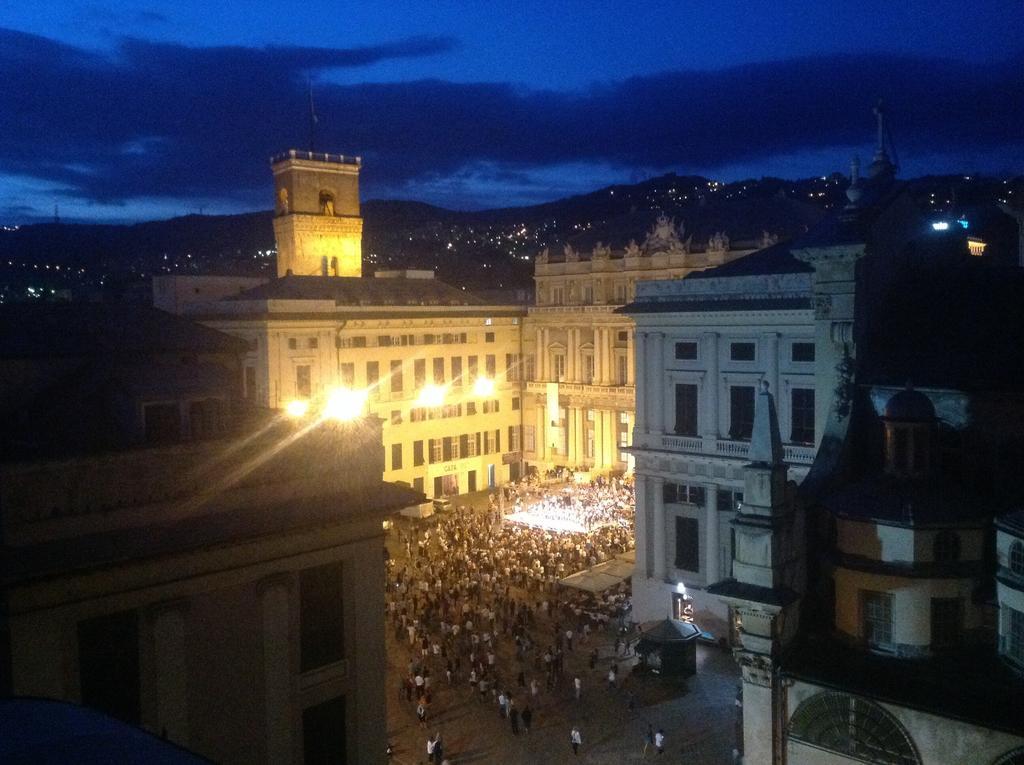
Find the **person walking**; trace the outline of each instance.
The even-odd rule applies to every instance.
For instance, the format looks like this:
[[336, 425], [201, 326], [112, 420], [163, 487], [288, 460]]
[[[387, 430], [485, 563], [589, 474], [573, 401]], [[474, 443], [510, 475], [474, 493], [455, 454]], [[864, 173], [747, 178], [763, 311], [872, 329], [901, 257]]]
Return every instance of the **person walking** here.
[[582, 687], [582, 683], [581, 679], [578, 675], [574, 677], [574, 683], [575, 697], [577, 701], [581, 700]]
[[664, 748], [665, 736], [663, 730], [659, 729], [656, 733], [654, 738], [654, 742], [656, 750], [658, 755], [664, 754]]
[[520, 716], [518, 711], [513, 705], [510, 709], [508, 714], [513, 735], [519, 735], [519, 718]]
[[653, 727], [648, 724], [646, 733], [644, 735], [644, 744], [642, 752], [642, 755], [645, 756], [649, 747], [653, 745], [654, 740], [654, 736]]
[[426, 718], [427, 710], [423, 699], [420, 699], [417, 706], [416, 711], [419, 724], [421, 728], [426, 728]]
[[521, 715], [525, 732], [529, 735], [531, 727], [533, 716], [532, 708], [527, 704]]
[[582, 745], [582, 740], [581, 733], [578, 726], [574, 726], [571, 731], [570, 736], [570, 743], [575, 757], [578, 756], [579, 747]]

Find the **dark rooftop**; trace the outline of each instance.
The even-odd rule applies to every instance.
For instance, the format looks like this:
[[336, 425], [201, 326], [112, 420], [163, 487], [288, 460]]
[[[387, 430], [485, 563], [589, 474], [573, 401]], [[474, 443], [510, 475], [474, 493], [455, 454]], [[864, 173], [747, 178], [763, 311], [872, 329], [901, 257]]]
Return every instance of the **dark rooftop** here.
[[875, 521], [888, 525], [904, 526], [954, 524], [992, 517], [994, 512], [991, 506], [959, 485], [936, 476], [915, 480], [884, 474], [875, 474], [845, 486], [824, 498], [823, 503], [829, 511], [841, 517], [857, 520]]
[[1024, 734], [1024, 681], [1001, 662], [991, 649], [962, 647], [952, 654], [928, 659], [902, 659], [875, 654], [853, 648], [829, 636], [806, 634], [790, 646], [781, 662], [783, 675], [878, 700], [1017, 734]]
[[145, 306], [132, 305], [75, 303], [38, 305], [24, 304], [0, 306], [0, 358], [72, 357], [133, 354], [150, 355], [165, 352], [219, 352], [237, 354], [247, 350], [247, 344], [242, 340], [198, 324], [188, 319]]
[[709, 278], [783, 274], [788, 273], [809, 273], [813, 271], [812, 267], [794, 257], [791, 252], [792, 243], [777, 243], [717, 267], [689, 274], [686, 278], [696, 280]]
[[999, 528], [1024, 536], [1024, 509], [1007, 513], [997, 519], [996, 524]]
[[422, 279], [401, 277], [389, 278], [309, 276], [287, 275], [233, 296], [230, 300], [332, 300], [336, 305], [361, 306], [433, 306], [484, 305], [483, 301], [471, 293], [456, 288], [432, 278]]
[[805, 298], [763, 298], [745, 299], [741, 298], [716, 300], [712, 299], [661, 301], [639, 301], [618, 308], [613, 312], [631, 315], [636, 314], [661, 313], [712, 312], [782, 310], [803, 310], [812, 308], [811, 297]]
[[908, 380], [921, 387], [948, 387], [965, 391], [1018, 389], [1024, 376], [1024, 268], [1003, 267], [965, 256], [959, 263], [943, 268], [909, 270], [895, 282], [872, 321], [859, 350], [858, 381], [865, 384], [902, 385]]

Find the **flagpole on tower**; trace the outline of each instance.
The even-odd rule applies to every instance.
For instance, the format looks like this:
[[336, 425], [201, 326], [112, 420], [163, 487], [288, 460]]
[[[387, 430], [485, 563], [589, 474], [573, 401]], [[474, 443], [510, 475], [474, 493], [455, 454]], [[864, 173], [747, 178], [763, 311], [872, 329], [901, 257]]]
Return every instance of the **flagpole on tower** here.
[[315, 138], [316, 126], [318, 122], [318, 118], [315, 111], [315, 107], [313, 97], [311, 78], [308, 78], [309, 118], [309, 150], [312, 154], [315, 150]]

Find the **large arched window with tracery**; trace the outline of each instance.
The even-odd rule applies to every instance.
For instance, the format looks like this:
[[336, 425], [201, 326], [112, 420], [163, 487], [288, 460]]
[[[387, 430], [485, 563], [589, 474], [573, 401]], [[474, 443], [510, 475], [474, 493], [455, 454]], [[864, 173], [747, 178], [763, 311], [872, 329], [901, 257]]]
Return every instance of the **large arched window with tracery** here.
[[1024, 746], [1011, 751], [999, 757], [992, 765], [1024, 765]]
[[788, 734], [790, 739], [834, 753], [882, 765], [920, 765], [921, 759], [908, 733], [893, 715], [878, 704], [856, 696], [837, 692], [822, 692], [807, 699], [798, 706], [790, 720]]
[[1024, 542], [1019, 541], [1015, 541], [1010, 544], [1008, 559], [1009, 568], [1012, 573], [1024, 576]]

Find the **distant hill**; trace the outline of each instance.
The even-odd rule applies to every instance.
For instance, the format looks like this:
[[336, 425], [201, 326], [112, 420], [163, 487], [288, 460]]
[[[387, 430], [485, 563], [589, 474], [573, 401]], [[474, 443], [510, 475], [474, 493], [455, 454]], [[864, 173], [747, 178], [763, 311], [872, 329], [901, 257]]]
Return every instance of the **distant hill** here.
[[[772, 178], [720, 184], [701, 177], [669, 174], [634, 184], [610, 186], [585, 194], [537, 205], [470, 212], [454, 211], [415, 201], [371, 200], [364, 203], [364, 269], [367, 274], [378, 268], [433, 268], [442, 280], [474, 290], [532, 286], [532, 257], [545, 246], [560, 249], [567, 242], [585, 252], [599, 241], [618, 249], [633, 239], [641, 242], [659, 213], [674, 217], [698, 245], [719, 231], [727, 234], [734, 243], [759, 239], [764, 232], [784, 239], [794, 237], [845, 202], [846, 179], [839, 175], [793, 181]], [[195, 215], [131, 225], [47, 223], [0, 229], [0, 301], [71, 291], [119, 295], [139, 291], [154, 273], [190, 273], [268, 275], [275, 273], [272, 219], [270, 211], [226, 216]], [[939, 211], [1024, 194], [1024, 180], [947, 176], [917, 179], [911, 182], [922, 206]]]

